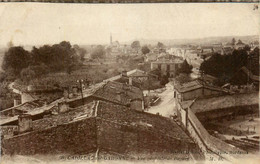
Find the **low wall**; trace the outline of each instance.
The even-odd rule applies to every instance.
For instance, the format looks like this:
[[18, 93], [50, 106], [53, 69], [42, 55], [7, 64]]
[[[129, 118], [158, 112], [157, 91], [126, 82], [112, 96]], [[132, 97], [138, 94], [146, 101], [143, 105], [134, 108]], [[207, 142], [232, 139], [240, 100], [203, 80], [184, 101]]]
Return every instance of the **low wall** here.
[[216, 157], [220, 157], [230, 161], [233, 161], [237, 158], [235, 157], [240, 157], [236, 154], [232, 154], [232, 155], [229, 153], [238, 152], [244, 152], [244, 151], [237, 148], [228, 144], [221, 140], [210, 135], [198, 119], [193, 112], [189, 109], [188, 110], [188, 120], [187, 129], [191, 136], [203, 151], [209, 152], [208, 157], [206, 152], [206, 155], [205, 153], [206, 158], [210, 158], [210, 156]]
[[46, 154], [67, 154], [65, 153], [71, 154], [88, 152], [96, 148], [96, 122], [95, 118], [89, 118], [87, 119], [78, 121], [67, 124], [60, 125], [56, 127], [51, 128], [44, 130], [35, 131], [15, 136], [11, 138], [2, 140], [2, 148], [3, 154], [18, 154], [23, 155]]

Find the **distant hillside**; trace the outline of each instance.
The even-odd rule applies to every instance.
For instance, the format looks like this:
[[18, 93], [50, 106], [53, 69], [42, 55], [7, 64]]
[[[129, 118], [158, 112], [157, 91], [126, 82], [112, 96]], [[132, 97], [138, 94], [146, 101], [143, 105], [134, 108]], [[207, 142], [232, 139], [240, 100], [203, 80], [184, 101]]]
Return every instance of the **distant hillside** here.
[[[158, 39], [159, 40], [154, 39], [148, 40], [150, 39], [139, 39], [141, 45], [155, 45], [159, 42], [161, 42], [166, 45], [169, 46], [173, 45], [188, 44], [207, 44], [220, 42], [224, 43], [231, 42], [232, 38], [235, 38], [236, 40], [240, 39], [241, 40], [245, 43], [249, 43], [256, 40], [259, 40], [259, 35], [251, 35], [249, 36], [228, 36], [214, 37], [210, 37], [194, 39], [172, 39], [168, 40]], [[134, 41], [130, 41], [126, 43], [129, 44], [130, 44]]]

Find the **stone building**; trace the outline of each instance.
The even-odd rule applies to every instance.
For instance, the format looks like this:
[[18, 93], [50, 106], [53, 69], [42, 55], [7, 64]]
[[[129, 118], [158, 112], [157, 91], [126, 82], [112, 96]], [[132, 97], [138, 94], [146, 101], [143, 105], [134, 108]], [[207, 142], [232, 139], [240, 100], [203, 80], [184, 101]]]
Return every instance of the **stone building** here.
[[182, 84], [175, 84], [174, 87], [174, 95], [177, 101], [181, 101], [192, 100], [198, 98], [212, 97], [221, 95], [229, 93], [228, 92], [228, 91], [224, 89], [199, 80], [196, 80]]
[[[136, 105], [140, 104], [134, 108], [137, 110], [142, 111], [144, 108], [143, 97], [143, 93], [141, 89], [132, 85], [127, 84], [114, 81], [105, 81], [92, 91], [91, 92], [88, 96], [84, 96], [84, 99], [80, 98], [69, 100], [67, 102], [69, 106], [73, 108], [93, 101], [94, 100], [101, 100], [113, 103], [119, 105], [130, 107], [132, 102]], [[131, 101], [135, 99], [140, 99], [142, 103], [137, 103], [134, 101]]]
[[18, 129], [19, 133], [22, 133], [27, 132], [32, 130], [32, 119], [31, 115], [27, 114], [22, 114], [18, 116]]
[[165, 76], [163, 75], [170, 77], [172, 77], [176, 75], [176, 70], [181, 67], [181, 65], [183, 62], [180, 58], [168, 57], [169, 55], [165, 56], [161, 56], [161, 57], [156, 60], [158, 61], [151, 62], [151, 70], [155, 70], [156, 69], [160, 70], [162, 76]]

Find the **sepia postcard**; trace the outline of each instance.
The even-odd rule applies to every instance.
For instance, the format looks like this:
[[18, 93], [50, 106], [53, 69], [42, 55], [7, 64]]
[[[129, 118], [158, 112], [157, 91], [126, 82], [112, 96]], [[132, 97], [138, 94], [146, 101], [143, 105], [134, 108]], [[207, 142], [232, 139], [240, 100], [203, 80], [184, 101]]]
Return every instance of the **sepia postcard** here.
[[260, 141], [259, 94], [259, 49], [260, 15], [258, 2], [244, 3], [128, 3], [129, 1], [122, 3], [94, 3], [52, 3], [40, 2], [0, 2], [0, 104], [1, 164], [33, 164], [108, 163], [253, 163], [260, 163], [259, 145]]

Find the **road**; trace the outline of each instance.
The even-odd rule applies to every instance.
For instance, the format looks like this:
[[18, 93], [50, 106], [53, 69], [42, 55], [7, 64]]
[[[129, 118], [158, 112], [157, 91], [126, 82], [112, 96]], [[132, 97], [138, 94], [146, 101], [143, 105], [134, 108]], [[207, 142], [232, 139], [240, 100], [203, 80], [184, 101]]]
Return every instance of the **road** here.
[[171, 115], [172, 115], [176, 114], [175, 107], [175, 101], [174, 97], [173, 90], [172, 90], [168, 88], [169, 89], [167, 89], [163, 92], [157, 95], [161, 98], [161, 102], [158, 105], [150, 107], [147, 112], [150, 113], [151, 113], [155, 114], [159, 112], [159, 114], [163, 116], [168, 117]]

